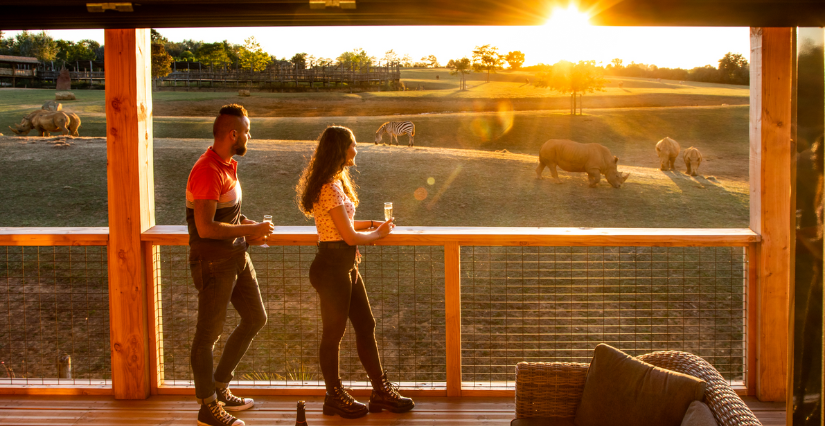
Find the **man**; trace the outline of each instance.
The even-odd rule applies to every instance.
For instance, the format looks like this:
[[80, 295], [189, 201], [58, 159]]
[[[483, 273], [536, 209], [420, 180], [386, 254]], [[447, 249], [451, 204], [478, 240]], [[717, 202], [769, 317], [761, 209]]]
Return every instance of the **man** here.
[[[235, 369], [257, 333], [265, 325], [267, 317], [258, 286], [254, 269], [246, 250], [250, 242], [268, 235], [275, 229], [270, 222], [259, 223], [248, 219], [241, 214], [242, 191], [237, 176], [237, 162], [231, 157], [245, 155], [250, 134], [250, 122], [245, 109], [241, 105], [233, 104], [222, 107], [213, 125], [214, 142], [198, 160], [191, 170], [186, 187], [186, 215], [190, 240], [190, 267], [194, 283], [198, 291], [198, 318], [191, 354], [191, 367], [193, 372], [197, 399], [202, 404], [198, 416], [198, 426], [244, 426], [244, 422], [226, 412], [249, 409], [254, 403], [252, 399], [235, 397], [228, 388]], [[213, 347], [220, 337], [230, 300], [242, 319], [228, 338], [217, 366], [213, 372]]]

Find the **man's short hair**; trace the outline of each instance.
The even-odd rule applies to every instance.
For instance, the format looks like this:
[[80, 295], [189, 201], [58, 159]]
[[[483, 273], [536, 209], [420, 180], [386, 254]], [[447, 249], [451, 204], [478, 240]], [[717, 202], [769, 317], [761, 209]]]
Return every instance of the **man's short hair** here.
[[247, 111], [242, 105], [236, 104], [231, 104], [222, 106], [216, 119], [213, 125], [213, 136], [217, 136], [217, 127], [220, 116], [224, 115], [228, 115], [238, 117], [248, 117]]

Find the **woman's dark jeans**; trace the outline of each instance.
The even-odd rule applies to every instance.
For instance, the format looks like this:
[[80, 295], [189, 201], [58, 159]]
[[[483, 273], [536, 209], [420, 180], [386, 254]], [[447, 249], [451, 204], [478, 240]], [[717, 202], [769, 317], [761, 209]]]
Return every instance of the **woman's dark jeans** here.
[[[198, 319], [191, 354], [191, 364], [195, 384], [196, 396], [201, 403], [208, 403], [215, 398], [216, 383], [224, 387], [232, 380], [235, 369], [258, 332], [266, 323], [267, 317], [251, 260], [246, 252], [240, 252], [230, 257], [216, 260], [204, 260], [195, 254], [190, 261], [190, 267], [195, 286], [198, 291]], [[228, 306], [230, 301], [241, 317], [241, 321], [232, 332], [226, 342], [218, 365], [213, 374], [213, 347], [219, 339], [224, 326]]]
[[345, 332], [348, 317], [356, 334], [356, 344], [359, 357], [370, 379], [374, 382], [379, 381], [383, 374], [374, 333], [376, 323], [371, 311], [367, 294], [363, 281], [357, 270], [355, 261], [356, 247], [352, 246], [340, 248], [326, 248], [322, 246], [318, 250], [315, 258], [310, 267], [309, 281], [319, 295], [323, 328], [319, 357], [322, 372], [328, 392], [339, 383], [339, 356], [340, 344]]

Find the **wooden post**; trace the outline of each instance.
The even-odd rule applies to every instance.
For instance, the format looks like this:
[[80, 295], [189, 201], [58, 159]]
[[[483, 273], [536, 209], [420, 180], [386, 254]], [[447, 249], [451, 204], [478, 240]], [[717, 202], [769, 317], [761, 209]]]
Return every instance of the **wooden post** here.
[[108, 213], [109, 219], [108, 271], [109, 277], [110, 323], [113, 393], [117, 399], [143, 399], [149, 396], [150, 387], [149, 372], [149, 346], [146, 302], [146, 280], [140, 234], [154, 225], [153, 158], [150, 53], [150, 29], [106, 29], [105, 34], [105, 53], [107, 146]]
[[446, 366], [447, 396], [461, 396], [462, 375], [461, 354], [461, 311], [460, 270], [460, 246], [456, 243], [447, 243], [444, 248], [445, 274], [445, 307], [446, 329]]
[[757, 251], [758, 289], [756, 296], [758, 305], [756, 395], [761, 401], [785, 401], [786, 379], [788, 372], [788, 348], [789, 294], [791, 263], [791, 239], [792, 223], [791, 186], [792, 62], [795, 56], [792, 50], [792, 28], [751, 28], [750, 105], [750, 225], [752, 230], [761, 235], [762, 241]]

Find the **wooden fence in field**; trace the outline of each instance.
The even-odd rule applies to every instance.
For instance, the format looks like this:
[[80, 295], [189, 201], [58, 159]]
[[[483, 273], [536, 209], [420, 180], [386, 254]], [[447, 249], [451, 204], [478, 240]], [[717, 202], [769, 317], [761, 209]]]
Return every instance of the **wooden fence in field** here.
[[401, 73], [401, 67], [397, 64], [382, 66], [373, 66], [355, 67], [342, 64], [337, 66], [317, 66], [304, 69], [292, 66], [271, 67], [264, 71], [258, 72], [239, 70], [209, 69], [198, 69], [176, 70], [168, 75], [157, 80], [158, 87], [200, 87], [211, 88], [257, 88], [266, 89], [277, 88], [318, 87], [325, 88], [347, 86], [362, 86], [396, 84], [400, 83]]

